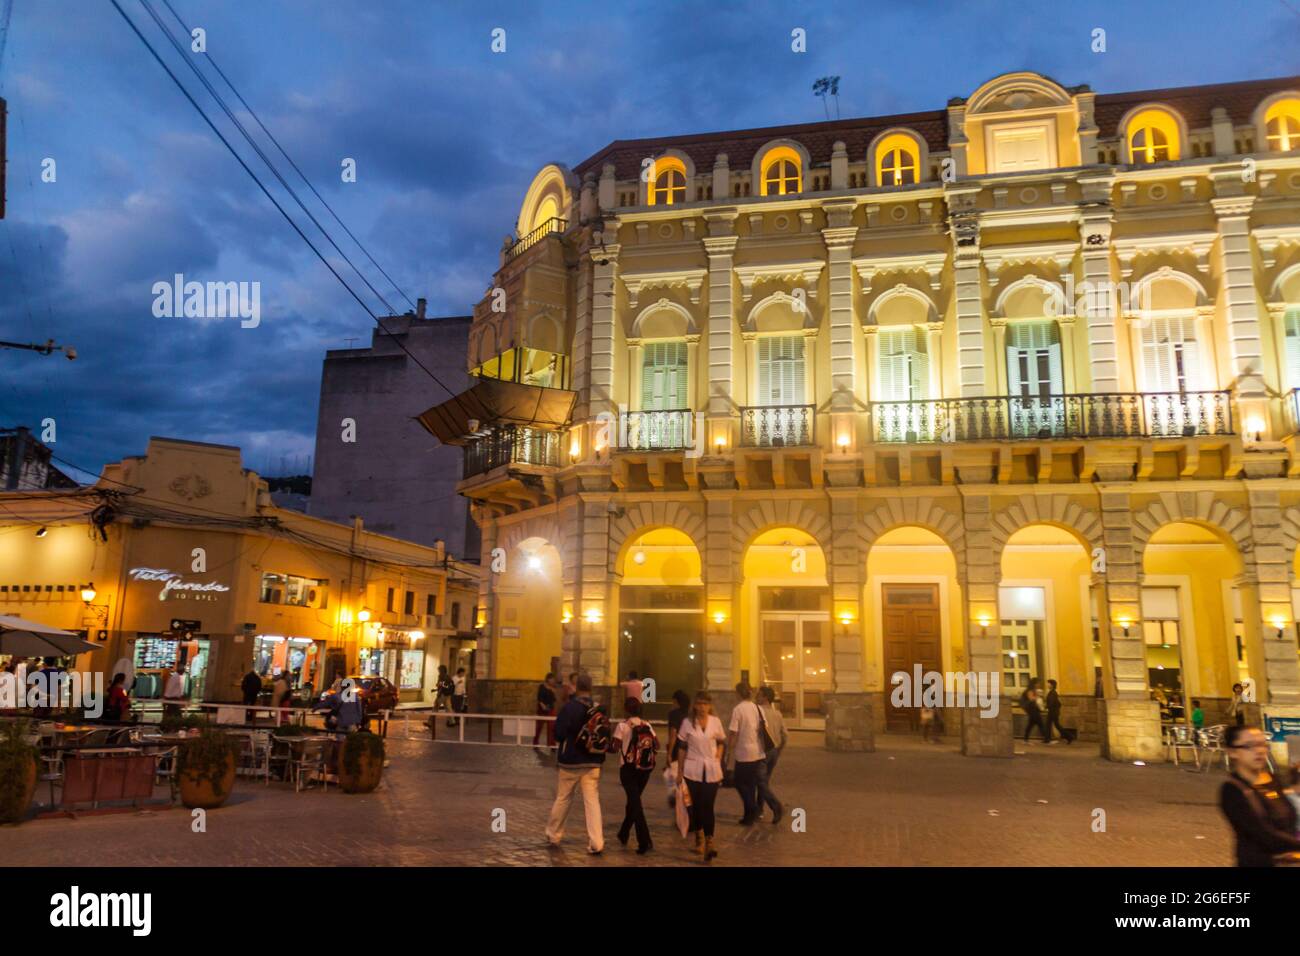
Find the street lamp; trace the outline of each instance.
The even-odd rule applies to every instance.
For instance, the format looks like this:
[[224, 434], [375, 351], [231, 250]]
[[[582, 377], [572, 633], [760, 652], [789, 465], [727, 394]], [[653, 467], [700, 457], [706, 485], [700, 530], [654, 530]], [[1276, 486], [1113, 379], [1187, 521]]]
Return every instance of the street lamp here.
[[364, 607], [357, 613], [357, 618], [362, 624], [371, 620], [371, 612], [368, 607]]
[[80, 591], [81, 598], [87, 605], [91, 604], [95, 599], [97, 592], [93, 582], [83, 585]]

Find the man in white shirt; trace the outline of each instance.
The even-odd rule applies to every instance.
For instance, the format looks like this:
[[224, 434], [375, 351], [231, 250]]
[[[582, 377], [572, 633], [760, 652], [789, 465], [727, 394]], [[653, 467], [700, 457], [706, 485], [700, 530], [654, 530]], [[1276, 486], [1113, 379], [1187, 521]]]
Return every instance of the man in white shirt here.
[[185, 688], [184, 665], [177, 664], [170, 672], [164, 686], [164, 709], [166, 713], [179, 715], [181, 711], [181, 703], [185, 698]]
[[758, 800], [759, 767], [766, 760], [766, 753], [761, 739], [763, 719], [758, 707], [752, 700], [752, 691], [747, 683], [741, 682], [734, 687], [740, 700], [732, 711], [728, 734], [728, 751], [732, 754], [735, 763], [734, 778], [736, 788], [743, 802], [744, 812], [740, 825], [750, 826], [757, 822], [761, 810]]

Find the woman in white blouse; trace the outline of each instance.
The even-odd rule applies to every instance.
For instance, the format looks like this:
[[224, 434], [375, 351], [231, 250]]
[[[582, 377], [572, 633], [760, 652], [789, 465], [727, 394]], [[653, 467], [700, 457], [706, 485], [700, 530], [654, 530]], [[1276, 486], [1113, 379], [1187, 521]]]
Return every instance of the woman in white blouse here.
[[718, 790], [723, 778], [722, 760], [726, 736], [720, 719], [712, 713], [711, 697], [707, 692], [701, 691], [696, 694], [692, 712], [683, 722], [676, 737], [681, 745], [677, 758], [679, 778], [685, 781], [691, 801], [690, 812], [691, 816], [690, 831], [696, 832], [696, 845], [694, 852], [703, 855], [706, 861], [717, 856], [713, 841], [715, 827], [714, 806]]

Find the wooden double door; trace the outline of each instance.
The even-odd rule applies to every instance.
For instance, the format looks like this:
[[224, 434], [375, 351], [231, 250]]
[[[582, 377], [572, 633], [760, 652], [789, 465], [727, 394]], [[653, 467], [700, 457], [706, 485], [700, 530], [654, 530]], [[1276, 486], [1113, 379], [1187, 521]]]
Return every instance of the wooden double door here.
[[[919, 707], [914, 699], [909, 707], [895, 707], [893, 701], [894, 684], [892, 677], [897, 671], [905, 673], [909, 682], [913, 680], [915, 665], [920, 664], [922, 672], [942, 670], [941, 611], [937, 584], [884, 584], [882, 588], [882, 630], [886, 704], [886, 732], [913, 732], [919, 729]], [[920, 688], [913, 687], [913, 695]]]

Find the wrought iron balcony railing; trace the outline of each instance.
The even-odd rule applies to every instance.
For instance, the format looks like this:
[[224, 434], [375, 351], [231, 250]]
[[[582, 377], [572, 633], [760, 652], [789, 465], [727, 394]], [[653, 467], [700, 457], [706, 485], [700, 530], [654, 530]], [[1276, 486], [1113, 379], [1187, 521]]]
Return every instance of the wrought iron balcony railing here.
[[560, 433], [516, 426], [502, 426], [495, 429], [488, 435], [465, 446], [463, 477], [470, 477], [488, 472], [503, 465], [512, 464], [527, 464], [556, 467], [560, 466]]
[[876, 442], [949, 442], [1028, 439], [1082, 438], [1179, 437], [1234, 435], [1230, 394], [1226, 391], [1196, 392], [1070, 394], [1042, 396], [1002, 396], [898, 402], [878, 402], [871, 405], [872, 433]]
[[619, 447], [625, 450], [639, 451], [656, 450], [677, 450], [691, 448], [694, 442], [694, 413], [688, 409], [653, 410], [624, 413], [620, 424]]
[[512, 244], [507, 251], [507, 258], [512, 258], [526, 251], [552, 233], [563, 233], [567, 227], [567, 220], [557, 217], [552, 217]]
[[810, 405], [747, 407], [741, 408], [741, 445], [752, 447], [786, 447], [811, 445], [815, 443], [815, 405]]

